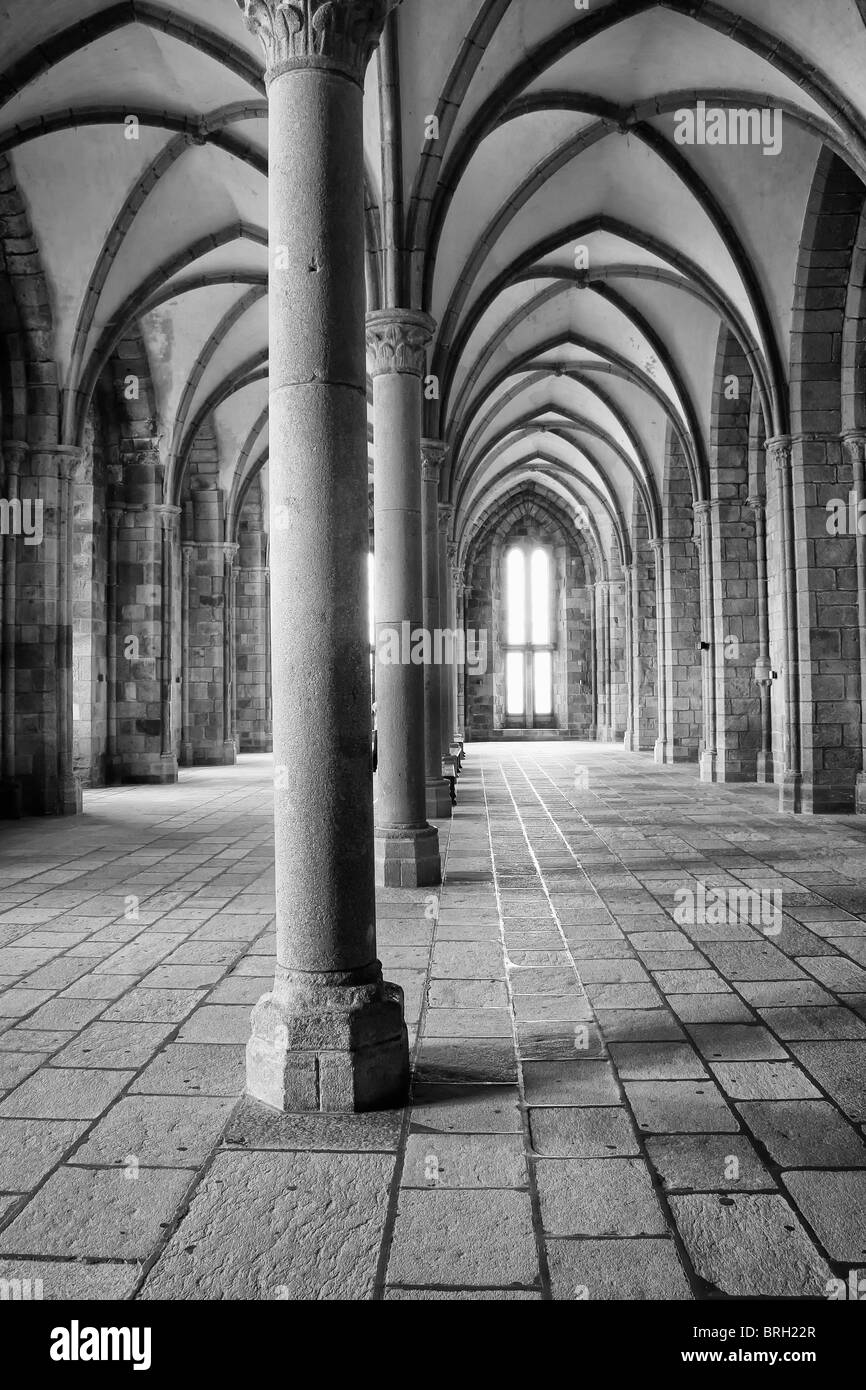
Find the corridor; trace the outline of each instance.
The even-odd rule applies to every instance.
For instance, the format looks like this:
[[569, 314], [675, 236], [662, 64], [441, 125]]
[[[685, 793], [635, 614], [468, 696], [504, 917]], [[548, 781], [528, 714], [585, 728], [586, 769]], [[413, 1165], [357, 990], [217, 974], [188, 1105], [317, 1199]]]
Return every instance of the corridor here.
[[442, 889], [378, 888], [378, 944], [386, 978], [402, 986], [413, 1061], [412, 1105], [404, 1112], [282, 1114], [242, 1098], [251, 1006], [271, 987], [274, 973], [273, 762], [265, 753], [241, 758], [237, 766], [181, 771], [179, 784], [91, 790], [82, 816], [6, 826], [0, 897], [0, 1279], [40, 1280], [44, 1299], [661, 1299], [842, 1297], [851, 1277], [866, 1278], [866, 834], [860, 819], [780, 817], [772, 787], [697, 783], [692, 766], [660, 766], [611, 744], [544, 742], [469, 744], [453, 819], [438, 822], [444, 868]]

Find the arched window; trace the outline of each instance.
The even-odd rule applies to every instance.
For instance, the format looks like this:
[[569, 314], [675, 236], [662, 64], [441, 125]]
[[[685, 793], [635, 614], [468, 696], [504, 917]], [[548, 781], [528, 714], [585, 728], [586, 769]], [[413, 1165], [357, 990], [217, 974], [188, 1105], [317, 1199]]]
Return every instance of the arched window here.
[[507, 551], [505, 569], [505, 715], [507, 723], [514, 727], [542, 727], [553, 723], [553, 671], [552, 570], [550, 552], [544, 547], [522, 542]]

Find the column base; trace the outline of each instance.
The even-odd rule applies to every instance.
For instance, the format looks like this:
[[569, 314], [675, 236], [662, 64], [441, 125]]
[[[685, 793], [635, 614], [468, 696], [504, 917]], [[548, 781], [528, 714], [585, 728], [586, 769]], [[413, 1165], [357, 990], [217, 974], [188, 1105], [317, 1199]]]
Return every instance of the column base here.
[[186, 742], [181, 744], [179, 762], [179, 766], [190, 767], [194, 766], [194, 752], [192, 743]]
[[857, 777], [855, 787], [855, 814], [866, 814], [866, 773], [860, 773]]
[[74, 778], [68, 778], [60, 783], [58, 787], [58, 815], [77, 815], [83, 812], [83, 796], [81, 784]]
[[653, 753], [654, 763], [662, 765], [667, 764], [670, 760], [668, 756], [668, 747], [667, 740], [661, 738], [656, 740], [653, 749]]
[[451, 818], [452, 813], [452, 804], [448, 781], [443, 778], [426, 783], [426, 814], [429, 820], [439, 820]]
[[294, 987], [286, 981], [277, 983], [273, 992], [262, 997], [252, 1012], [252, 1033], [246, 1048], [246, 1083], [249, 1096], [284, 1113], [350, 1113], [403, 1106], [407, 1098], [409, 1082], [409, 1050], [403, 1011], [403, 992], [398, 986], [383, 982], [354, 987], [311, 983], [320, 977], [310, 976], [310, 983]]
[[780, 813], [801, 814], [803, 809], [803, 785], [802, 774], [785, 771], [779, 783], [779, 809]]
[[237, 747], [234, 741], [228, 741], [223, 743], [222, 754], [222, 764], [229, 766], [235, 765], [237, 761]]
[[717, 754], [714, 752], [702, 752], [699, 756], [699, 778], [701, 782], [709, 783], [713, 783], [717, 781]]
[[429, 825], [421, 829], [399, 827], [387, 828], [376, 828], [374, 841], [375, 849], [375, 882], [378, 887], [418, 888], [439, 885], [441, 881], [441, 865], [438, 830]]

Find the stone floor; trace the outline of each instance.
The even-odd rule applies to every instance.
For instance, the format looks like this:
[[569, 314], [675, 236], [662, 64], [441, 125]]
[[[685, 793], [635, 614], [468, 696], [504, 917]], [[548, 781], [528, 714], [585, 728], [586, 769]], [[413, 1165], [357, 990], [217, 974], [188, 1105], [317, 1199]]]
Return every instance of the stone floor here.
[[[565, 743], [470, 746], [456, 816], [442, 831], [448, 866], [442, 894], [384, 891], [379, 906], [380, 951], [389, 977], [403, 984], [416, 1059], [411, 1111], [359, 1117], [282, 1117], [240, 1100], [250, 1006], [269, 984], [273, 950], [271, 760], [246, 757], [238, 768], [183, 773], [179, 788], [112, 789], [89, 794], [80, 821], [28, 821], [1, 831], [0, 895], [0, 1279], [40, 1279], [43, 1298], [699, 1299], [715, 1296], [819, 1297], [866, 1264], [866, 832], [861, 820], [779, 818], [769, 790], [698, 786], [694, 767], [661, 768], [617, 748]], [[678, 893], [703, 885], [713, 902], [735, 887], [781, 893], [782, 919], [741, 923], [731, 911], [683, 911]]]

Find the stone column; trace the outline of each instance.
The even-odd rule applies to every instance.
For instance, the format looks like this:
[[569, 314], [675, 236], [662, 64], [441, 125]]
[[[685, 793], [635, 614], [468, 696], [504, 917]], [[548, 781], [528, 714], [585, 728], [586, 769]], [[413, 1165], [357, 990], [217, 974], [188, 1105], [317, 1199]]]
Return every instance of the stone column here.
[[763, 499], [753, 495], [748, 498], [748, 506], [754, 514], [757, 588], [758, 628], [758, 655], [755, 668], [754, 679], [759, 688], [761, 731], [756, 770], [756, 781], [762, 785], [773, 778], [767, 774], [772, 772], [772, 731], [770, 689], [773, 678], [772, 665], [770, 658], [767, 553], [766, 509]]
[[[414, 659], [412, 634], [424, 625], [422, 483], [421, 402], [421, 377], [434, 324], [427, 316], [400, 310], [383, 310], [368, 316], [368, 356], [374, 391], [374, 476], [376, 687], [378, 742], [378, 791], [376, 837], [376, 872], [379, 885], [412, 887], [433, 886], [442, 880], [437, 830], [427, 824], [425, 710], [425, 669]], [[441, 740], [436, 724], [438, 767], [441, 778]], [[429, 579], [439, 572], [430, 561]], [[431, 696], [430, 711], [439, 710]]]
[[624, 566], [625, 629], [625, 659], [627, 694], [626, 726], [623, 740], [625, 749], [629, 751], [636, 751], [639, 744], [638, 730], [639, 726], [639, 717], [637, 709], [637, 626], [636, 622], [637, 602], [637, 568], [634, 562]]
[[180, 759], [181, 765], [188, 767], [193, 765], [193, 749], [190, 737], [190, 573], [196, 547], [185, 543], [182, 548], [182, 688], [182, 721]]
[[667, 664], [667, 653], [668, 649], [667, 630], [669, 614], [665, 601], [665, 540], [655, 539], [650, 542], [654, 555], [656, 607], [657, 673], [658, 734], [654, 750], [654, 761], [658, 764], [664, 764], [672, 760], [669, 730], [669, 686]]
[[716, 661], [718, 649], [715, 634], [712, 575], [712, 505], [708, 500], [694, 503], [695, 526], [694, 539], [699, 558], [701, 627], [702, 713], [702, 738], [699, 756], [700, 781], [714, 782], [717, 776], [716, 721]]
[[175, 528], [180, 512], [180, 507], [164, 506], [159, 509], [161, 526], [161, 600], [160, 623], [160, 690], [161, 758], [165, 771], [161, 780], [168, 782], [176, 781], [178, 769], [173, 736], [173, 688], [174, 684], [172, 643], [174, 623], [174, 550]]
[[109, 506], [108, 511], [109, 530], [108, 539], [106, 593], [107, 617], [106, 627], [107, 677], [107, 780], [109, 784], [120, 780], [120, 759], [118, 743], [118, 662], [117, 645], [119, 596], [118, 591], [118, 536], [124, 510], [118, 506]]
[[[384, 983], [376, 949], [367, 595], [368, 591], [367, 437], [364, 343], [365, 279], [363, 85], [367, 64], [381, 33], [390, 0], [308, 1], [303, 10], [268, 0], [237, 0], [265, 50], [269, 102], [270, 504], [275, 782], [276, 972], [273, 990], [255, 1006], [247, 1052], [247, 1088], [254, 1097], [282, 1111], [350, 1111], [402, 1104], [408, 1087], [408, 1048], [400, 988]], [[411, 466], [420, 488], [418, 447]]]
[[[448, 503], [438, 503], [438, 530], [439, 596], [440, 626], [443, 632], [453, 629], [451, 614], [451, 581], [448, 549], [450, 542], [449, 535], [453, 521], [454, 507]], [[443, 660], [440, 683], [442, 750], [445, 757], [450, 756], [454, 737], [455, 721], [451, 685], [454, 667], [452, 662], [448, 659], [451, 653], [443, 636]]]
[[866, 814], [866, 536], [861, 529], [866, 515], [866, 434], [859, 432], [845, 434], [843, 442], [852, 471], [854, 514], [856, 521], [856, 556], [858, 611], [859, 616], [858, 637], [860, 714], [860, 738], [861, 770], [857, 775], [855, 787], [855, 813]]
[[[0, 816], [17, 818], [22, 815], [22, 790], [16, 767], [16, 730], [17, 568], [16, 548], [18, 542], [13, 530], [3, 538], [3, 601], [2, 610], [3, 632], [2, 655], [2, 781], [0, 785]], [[19, 501], [19, 478], [28, 456], [28, 444], [16, 441], [8, 441], [3, 444], [4, 482], [4, 496], [12, 516]]]
[[423, 579], [423, 610], [428, 658], [424, 668], [424, 707], [426, 814], [430, 819], [446, 819], [452, 812], [448, 783], [443, 778], [443, 758], [448, 752], [449, 740], [444, 721], [445, 703], [443, 693], [446, 672], [441, 660], [441, 631], [446, 626], [440, 586], [441, 576], [440, 510], [438, 500], [440, 469], [446, 450], [439, 441], [421, 440], [422, 473]]
[[784, 643], [784, 700], [785, 722], [783, 740], [783, 768], [780, 786], [780, 810], [799, 814], [802, 809], [802, 765], [801, 754], [798, 607], [796, 584], [796, 554], [792, 481], [792, 440], [781, 436], [766, 442], [768, 468], [774, 473], [781, 537]]
[[451, 619], [457, 646], [453, 677], [452, 693], [454, 721], [454, 740], [459, 749], [460, 764], [465, 760], [465, 715], [463, 699], [467, 648], [467, 635], [465, 629], [464, 602], [465, 586], [463, 566], [458, 564], [458, 546], [453, 542], [448, 551], [450, 577]]
[[237, 543], [224, 543], [223, 548], [223, 689], [222, 693], [223, 713], [223, 763], [229, 766], [237, 762], [237, 745], [235, 735], [235, 689], [236, 685], [235, 614], [236, 581], [237, 573], [236, 560], [239, 548]]

